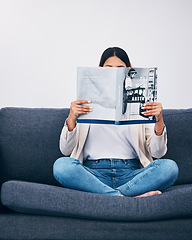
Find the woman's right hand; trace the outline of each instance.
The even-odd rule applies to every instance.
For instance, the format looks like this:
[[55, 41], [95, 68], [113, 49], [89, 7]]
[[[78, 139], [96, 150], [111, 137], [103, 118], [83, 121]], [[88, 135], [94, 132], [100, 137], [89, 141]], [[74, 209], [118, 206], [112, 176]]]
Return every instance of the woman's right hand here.
[[76, 121], [79, 115], [82, 114], [86, 114], [92, 111], [92, 108], [90, 106], [84, 105], [82, 104], [89, 104], [90, 102], [91, 101], [83, 100], [79, 100], [71, 102], [70, 111], [69, 115], [67, 119], [67, 122], [68, 130], [71, 131], [74, 129], [76, 125]]

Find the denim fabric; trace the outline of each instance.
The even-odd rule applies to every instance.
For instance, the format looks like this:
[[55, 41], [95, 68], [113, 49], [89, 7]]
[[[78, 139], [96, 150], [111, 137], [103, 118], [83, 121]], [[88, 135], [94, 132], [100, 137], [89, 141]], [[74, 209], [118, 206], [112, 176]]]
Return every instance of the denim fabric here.
[[145, 168], [142, 167], [138, 159], [127, 160], [115, 159], [107, 159], [91, 160], [85, 161], [84, 166], [77, 160], [73, 158], [67, 157], [62, 157], [57, 160], [54, 164], [53, 170], [54, 176], [61, 184], [65, 187], [88, 192], [106, 194], [111, 195], [115, 195], [119, 196], [121, 193], [126, 196], [135, 196], [149, 191], [158, 190], [164, 190], [174, 184], [178, 176], [178, 169], [177, 165], [174, 161], [167, 159], [159, 159], [152, 162]]
[[137, 159], [128, 160], [118, 159], [100, 159], [98, 160], [88, 160], [84, 162], [84, 164], [85, 168], [98, 178], [98, 179], [112, 188], [116, 189], [117, 188], [122, 185], [126, 183], [135, 177], [136, 174], [142, 171], [142, 165], [141, 165], [139, 160]]

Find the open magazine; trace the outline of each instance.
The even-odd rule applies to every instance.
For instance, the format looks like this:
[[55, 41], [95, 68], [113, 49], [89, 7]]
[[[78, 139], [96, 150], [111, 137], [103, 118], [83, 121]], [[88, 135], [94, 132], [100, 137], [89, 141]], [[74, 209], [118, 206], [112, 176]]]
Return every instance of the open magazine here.
[[144, 116], [142, 108], [145, 103], [155, 101], [157, 100], [157, 68], [121, 68], [99, 67], [78, 67], [77, 72], [77, 100], [87, 100], [91, 101], [90, 105], [93, 109], [93, 111], [87, 114], [81, 114], [76, 122], [83, 123], [120, 124], [130, 124], [151, 123], [155, 122], [155, 116]]

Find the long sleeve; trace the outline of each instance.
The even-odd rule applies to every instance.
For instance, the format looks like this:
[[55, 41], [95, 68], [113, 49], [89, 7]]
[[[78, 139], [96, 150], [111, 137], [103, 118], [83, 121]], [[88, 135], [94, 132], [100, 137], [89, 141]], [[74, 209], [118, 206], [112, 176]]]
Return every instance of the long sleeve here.
[[145, 127], [146, 145], [148, 151], [152, 157], [156, 158], [160, 158], [164, 156], [166, 154], [167, 150], [167, 134], [166, 127], [165, 127], [163, 132], [161, 136], [157, 136], [154, 131], [154, 125], [150, 127], [148, 126]]
[[65, 156], [69, 156], [72, 152], [75, 146], [76, 141], [76, 137], [77, 127], [74, 128], [73, 131], [69, 131], [66, 122], [66, 120], [63, 128], [61, 132], [59, 146], [60, 146], [60, 150]]

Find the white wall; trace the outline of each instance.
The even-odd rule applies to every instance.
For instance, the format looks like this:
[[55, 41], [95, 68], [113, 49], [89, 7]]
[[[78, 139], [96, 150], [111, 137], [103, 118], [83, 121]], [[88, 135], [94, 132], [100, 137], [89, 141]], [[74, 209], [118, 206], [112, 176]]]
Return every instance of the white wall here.
[[69, 107], [71, 101], [76, 99], [76, 66], [98, 66], [101, 53], [109, 46], [118, 46], [123, 48], [128, 52], [133, 66], [138, 67], [158, 66], [158, 92], [159, 101], [163, 103], [164, 108], [191, 108], [192, 82], [191, 70], [192, 42], [192, 0], [186, 0], [71, 0], [0, 0], [0, 107], [10, 106], [15, 107]]

